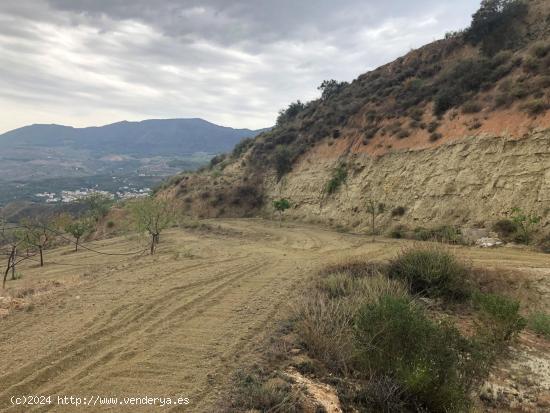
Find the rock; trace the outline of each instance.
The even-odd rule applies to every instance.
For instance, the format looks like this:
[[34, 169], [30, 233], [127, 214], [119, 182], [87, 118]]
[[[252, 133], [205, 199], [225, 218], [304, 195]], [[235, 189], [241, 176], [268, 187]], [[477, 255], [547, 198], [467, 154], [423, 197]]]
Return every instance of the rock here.
[[500, 239], [496, 238], [483, 237], [475, 241], [476, 245], [482, 248], [490, 248], [502, 246], [504, 244]]

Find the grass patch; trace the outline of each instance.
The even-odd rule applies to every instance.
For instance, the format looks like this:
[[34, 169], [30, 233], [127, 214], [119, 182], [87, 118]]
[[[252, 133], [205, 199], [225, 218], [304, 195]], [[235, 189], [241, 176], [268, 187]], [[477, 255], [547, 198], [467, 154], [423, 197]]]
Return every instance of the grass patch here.
[[487, 336], [495, 348], [500, 348], [516, 337], [526, 324], [525, 319], [519, 314], [520, 306], [519, 302], [511, 298], [497, 294], [487, 293], [476, 293], [474, 296], [474, 303], [478, 310], [481, 327], [482, 336]]
[[530, 315], [528, 319], [528, 326], [533, 332], [546, 338], [546, 339], [550, 339], [550, 315], [542, 312], [535, 312]]
[[468, 298], [471, 292], [471, 288], [469, 280], [469, 269], [465, 264], [459, 261], [451, 254], [445, 250], [437, 247], [415, 247], [403, 251], [395, 259], [390, 262], [389, 273], [390, 278], [402, 280], [408, 284], [412, 293], [437, 298], [442, 298], [459, 301]]

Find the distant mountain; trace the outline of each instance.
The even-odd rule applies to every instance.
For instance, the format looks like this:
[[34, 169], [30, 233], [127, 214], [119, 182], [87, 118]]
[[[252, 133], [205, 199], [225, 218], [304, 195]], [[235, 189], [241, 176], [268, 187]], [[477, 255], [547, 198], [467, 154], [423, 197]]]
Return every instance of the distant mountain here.
[[186, 119], [147, 120], [139, 122], [131, 122], [125, 121], [99, 127], [76, 128], [67, 126], [37, 124], [16, 129], [0, 135], [0, 145], [5, 149], [27, 149], [32, 147], [63, 148], [88, 151], [95, 155], [118, 154], [137, 156], [180, 156], [197, 152], [216, 153], [230, 151], [241, 139], [255, 136], [264, 130], [257, 131], [246, 129], [234, 129], [213, 124], [202, 119]]

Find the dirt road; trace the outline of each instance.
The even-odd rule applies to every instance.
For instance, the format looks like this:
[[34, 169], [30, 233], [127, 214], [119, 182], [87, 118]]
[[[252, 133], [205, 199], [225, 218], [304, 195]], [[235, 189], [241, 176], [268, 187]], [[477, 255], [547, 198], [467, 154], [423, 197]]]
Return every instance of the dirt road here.
[[[163, 235], [157, 256], [105, 256], [86, 251], [72, 253], [67, 246], [46, 254], [46, 266], [42, 271], [34, 265], [21, 269], [22, 279], [8, 283], [12, 295], [34, 294], [33, 303], [0, 319], [0, 412], [66, 411], [71, 412], [134, 412], [138, 411], [215, 412], [215, 404], [228, 385], [232, 373], [240, 366], [253, 361], [258, 347], [269, 333], [274, 322], [284, 316], [289, 299], [308, 276], [325, 263], [351, 256], [366, 256], [379, 260], [392, 257], [405, 242], [385, 240], [374, 244], [366, 237], [336, 233], [312, 227], [286, 224], [281, 228], [275, 223], [256, 220], [225, 220], [212, 223], [223, 228], [198, 232], [172, 230]], [[550, 266], [547, 255], [507, 251], [499, 257], [484, 251], [462, 248], [461, 253], [476, 262], [495, 262], [508, 267], [530, 267], [547, 270]], [[108, 405], [98, 406], [96, 396], [107, 397], [156, 397], [189, 398], [189, 405], [164, 407]], [[122, 237], [94, 243], [94, 248], [107, 252], [133, 251], [137, 248], [136, 241]], [[13, 406], [11, 397], [24, 395], [52, 395], [55, 403], [39, 406]], [[96, 399], [96, 406], [58, 406], [57, 395], [79, 397], [89, 403]]]

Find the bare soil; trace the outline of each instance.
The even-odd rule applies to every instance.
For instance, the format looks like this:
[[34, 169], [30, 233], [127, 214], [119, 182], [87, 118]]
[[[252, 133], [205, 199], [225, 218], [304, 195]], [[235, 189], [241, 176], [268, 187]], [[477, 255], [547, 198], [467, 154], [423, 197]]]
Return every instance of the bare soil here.
[[[274, 329], [277, 322], [287, 317], [287, 303], [309, 277], [325, 264], [356, 256], [368, 257], [378, 261], [390, 258], [410, 242], [384, 239], [371, 243], [369, 237], [333, 232], [310, 226], [254, 220], [212, 220], [221, 230], [199, 232], [175, 229], [163, 234], [157, 256], [105, 256], [83, 250], [77, 253], [69, 252], [70, 246], [47, 252], [45, 269], [38, 268], [35, 262], [19, 269], [23, 278], [8, 282], [8, 289], [0, 294], [0, 412], [65, 411], [133, 411], [213, 412], [230, 389], [231, 374], [240, 367], [254, 362], [264, 342]], [[497, 267], [517, 274], [525, 283], [518, 284], [541, 296], [533, 301], [549, 303], [550, 256], [524, 250], [505, 248], [491, 251], [457, 246], [456, 253], [480, 266]], [[17, 395], [131, 396], [138, 397], [188, 397], [191, 403], [185, 407], [109, 407], [11, 406], [10, 398]], [[112, 253], [139, 250], [137, 241], [126, 236], [93, 243], [95, 249]], [[543, 352], [537, 352], [536, 357], [550, 357]]]

